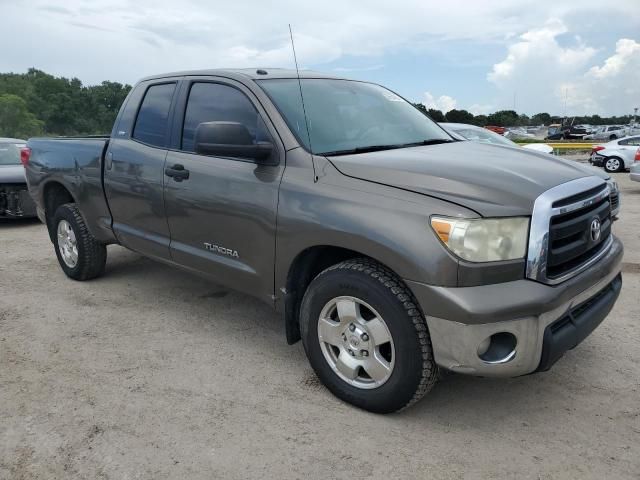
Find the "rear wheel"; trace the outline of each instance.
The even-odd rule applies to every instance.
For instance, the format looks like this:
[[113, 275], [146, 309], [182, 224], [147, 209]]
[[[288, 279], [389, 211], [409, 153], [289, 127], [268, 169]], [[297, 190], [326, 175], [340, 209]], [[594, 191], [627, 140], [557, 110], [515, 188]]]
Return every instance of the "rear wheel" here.
[[73, 204], [63, 204], [56, 210], [53, 221], [54, 234], [54, 245], [59, 264], [67, 276], [76, 280], [88, 280], [101, 275], [104, 271], [106, 260], [106, 246], [95, 239], [88, 229], [77, 207]]
[[434, 361], [426, 323], [411, 293], [397, 276], [381, 265], [368, 259], [355, 259], [346, 261], [326, 269], [312, 281], [302, 301], [300, 322], [303, 343], [311, 365], [322, 382], [338, 397], [361, 408], [378, 413], [390, 413], [404, 408], [414, 403], [427, 393], [437, 380], [438, 370]]
[[612, 173], [619, 172], [624, 170], [624, 162], [620, 158], [616, 157], [608, 157], [604, 163], [604, 168], [606, 172]]

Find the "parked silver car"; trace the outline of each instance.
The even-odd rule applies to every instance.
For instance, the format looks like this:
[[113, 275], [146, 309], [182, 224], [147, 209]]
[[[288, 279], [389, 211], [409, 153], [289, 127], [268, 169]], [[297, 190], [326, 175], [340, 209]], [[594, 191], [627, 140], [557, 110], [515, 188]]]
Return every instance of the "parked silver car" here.
[[600, 128], [594, 133], [584, 136], [584, 140], [613, 140], [627, 136], [630, 133], [628, 128], [624, 126], [618, 125], [612, 126], [604, 126]]
[[[440, 126], [449, 133], [466, 140], [512, 147], [519, 147], [520, 145], [505, 137], [487, 129], [475, 125], [456, 123], [440, 123]], [[539, 143], [524, 144], [524, 148], [550, 154], [553, 154], [553, 148], [547, 144]]]
[[589, 161], [593, 166], [603, 166], [605, 170], [610, 173], [623, 171], [630, 168], [634, 161], [637, 151], [640, 146], [640, 135], [621, 138], [601, 145], [593, 145], [592, 152]]
[[36, 213], [35, 205], [28, 192], [27, 187], [24, 168], [21, 162], [21, 149], [26, 147], [26, 140], [10, 138], [0, 138], [0, 218], [35, 217]]

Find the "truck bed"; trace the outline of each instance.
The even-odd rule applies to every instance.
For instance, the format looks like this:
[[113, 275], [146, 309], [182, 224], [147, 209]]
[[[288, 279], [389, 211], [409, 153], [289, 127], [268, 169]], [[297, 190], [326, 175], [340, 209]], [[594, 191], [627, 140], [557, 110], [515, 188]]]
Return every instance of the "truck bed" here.
[[66, 137], [49, 138], [43, 137], [29, 139], [27, 146], [32, 150], [27, 174], [30, 193], [35, 200], [38, 208], [43, 211], [47, 208], [43, 201], [44, 194], [47, 188], [57, 188], [58, 184], [68, 191], [78, 205], [84, 217], [89, 220], [88, 226], [92, 234], [97, 238], [104, 241], [112, 241], [111, 218], [103, 189], [103, 159], [110, 137], [102, 135], [98, 136]]

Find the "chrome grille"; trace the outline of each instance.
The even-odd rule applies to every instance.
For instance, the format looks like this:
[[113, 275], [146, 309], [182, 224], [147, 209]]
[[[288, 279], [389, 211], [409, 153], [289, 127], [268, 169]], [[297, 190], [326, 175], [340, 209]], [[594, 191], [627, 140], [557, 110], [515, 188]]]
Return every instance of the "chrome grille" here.
[[[532, 216], [527, 261], [527, 277], [547, 284], [557, 284], [578, 274], [600, 259], [609, 249], [612, 243], [611, 230], [611, 211], [610, 188], [604, 180], [594, 176], [574, 180], [553, 188], [542, 194], [535, 202]], [[591, 236], [591, 225], [597, 218], [600, 225], [600, 234], [597, 239]]]
[[[556, 278], [572, 270], [591, 258], [606, 242], [609, 237], [611, 229], [610, 211], [611, 207], [608, 195], [596, 202], [568, 213], [556, 215], [551, 218], [549, 230], [549, 246], [547, 256], [547, 278]], [[591, 225], [596, 218], [599, 223], [599, 233], [597, 239], [592, 239]], [[603, 185], [600, 190], [591, 194], [596, 195], [607, 187]]]

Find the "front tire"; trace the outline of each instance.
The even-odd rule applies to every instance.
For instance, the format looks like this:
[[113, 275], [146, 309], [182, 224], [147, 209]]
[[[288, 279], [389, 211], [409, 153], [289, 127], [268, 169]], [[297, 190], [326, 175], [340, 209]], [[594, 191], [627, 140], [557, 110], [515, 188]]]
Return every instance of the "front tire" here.
[[624, 163], [621, 158], [615, 157], [608, 157], [604, 162], [604, 170], [609, 173], [613, 173], [620, 172], [624, 170]]
[[82, 281], [96, 278], [104, 272], [106, 261], [106, 246], [96, 240], [89, 231], [79, 210], [74, 204], [63, 204], [56, 210], [53, 221], [54, 235], [54, 248], [60, 265], [65, 274], [72, 279]]
[[435, 363], [426, 322], [411, 292], [394, 273], [372, 260], [362, 258], [344, 261], [323, 271], [311, 282], [302, 301], [300, 323], [303, 344], [312, 367], [325, 386], [337, 397], [356, 406], [375, 413], [391, 413], [407, 407], [416, 402], [430, 390], [438, 378], [438, 369]]

